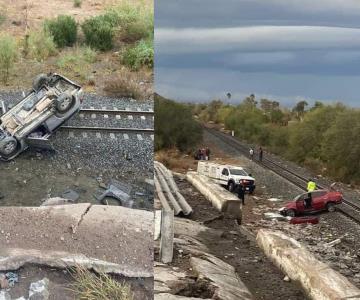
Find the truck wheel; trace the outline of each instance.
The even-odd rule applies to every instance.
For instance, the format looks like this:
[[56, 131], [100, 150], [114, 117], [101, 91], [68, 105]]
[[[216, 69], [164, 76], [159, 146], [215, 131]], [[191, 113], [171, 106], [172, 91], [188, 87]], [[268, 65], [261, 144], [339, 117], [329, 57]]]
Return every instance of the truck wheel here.
[[335, 210], [335, 204], [330, 202], [328, 204], [327, 202], [326, 208], [328, 212], [334, 212]]
[[6, 137], [0, 141], [0, 153], [8, 157], [15, 153], [17, 150], [17, 144], [18, 146], [17, 140], [13, 137]]
[[295, 217], [296, 213], [295, 210], [291, 209], [290, 209], [286, 211], [286, 216], [293, 217]]
[[38, 74], [33, 81], [33, 88], [36, 92], [37, 91], [45, 84], [48, 83], [49, 79], [47, 75], [45, 74]]
[[61, 93], [56, 100], [56, 111], [60, 113], [61, 114], [63, 114], [67, 112], [74, 106], [75, 102], [75, 100], [73, 96], [67, 93]]
[[233, 183], [232, 181], [228, 183], [228, 189], [230, 192], [234, 192], [235, 188], [235, 186], [234, 181]]

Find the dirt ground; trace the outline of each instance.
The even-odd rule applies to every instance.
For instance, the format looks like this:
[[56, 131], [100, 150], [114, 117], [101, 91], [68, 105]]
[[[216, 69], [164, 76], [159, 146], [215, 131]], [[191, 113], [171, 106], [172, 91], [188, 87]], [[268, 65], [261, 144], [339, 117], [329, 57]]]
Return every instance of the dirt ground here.
[[[73, 275], [71, 274], [69, 270], [62, 270], [51, 268], [28, 265], [14, 272], [19, 275], [19, 282], [14, 285], [10, 290], [9, 293], [13, 299], [23, 296], [27, 297], [30, 284], [46, 277], [50, 282], [49, 290], [50, 292], [49, 300], [71, 300], [76, 298], [76, 294], [73, 290], [72, 285], [74, 281]], [[134, 300], [148, 300], [152, 299], [153, 279], [126, 279], [119, 277], [112, 277], [120, 282], [126, 282], [130, 284], [134, 296]]]
[[[138, 0], [88, 0], [82, 1], [81, 7], [74, 7], [74, 0], [54, 0], [50, 1], [40, 0], [36, 1], [32, 0], [0, 0], [0, 11], [7, 16], [3, 26], [10, 33], [14, 35], [23, 35], [25, 31], [26, 22], [29, 28], [38, 28], [45, 19], [49, 19], [64, 14], [73, 16], [78, 22], [82, 21], [87, 18], [98, 14], [105, 8], [125, 2], [126, 3], [138, 3]], [[146, 5], [151, 5], [153, 1], [147, 0], [142, 2]]]
[[[287, 299], [297, 300], [306, 299], [301, 289], [295, 283], [283, 281], [285, 275], [274, 266], [265, 256], [252, 239], [238, 231], [239, 227], [233, 219], [224, 218], [222, 214], [212, 207], [210, 203], [194, 188], [185, 180], [176, 178], [179, 189], [194, 211], [190, 219], [202, 223], [210, 228], [222, 230], [226, 233], [220, 240], [212, 241], [203, 237], [203, 241], [207, 241], [206, 245], [214, 255], [235, 267], [236, 271], [240, 278], [252, 293], [256, 299], [260, 300]], [[187, 256], [183, 257], [176, 256], [174, 265], [182, 269], [187, 269]], [[199, 293], [204, 297], [206, 292], [200, 289]]]

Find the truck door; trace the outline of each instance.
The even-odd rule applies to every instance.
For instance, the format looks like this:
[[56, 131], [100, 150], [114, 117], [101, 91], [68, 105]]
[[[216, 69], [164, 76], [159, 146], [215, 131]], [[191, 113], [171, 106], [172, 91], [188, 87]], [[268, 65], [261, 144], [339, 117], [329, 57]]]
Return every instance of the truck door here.
[[220, 178], [222, 184], [227, 185], [228, 181], [229, 172], [227, 168], [223, 168], [221, 173]]

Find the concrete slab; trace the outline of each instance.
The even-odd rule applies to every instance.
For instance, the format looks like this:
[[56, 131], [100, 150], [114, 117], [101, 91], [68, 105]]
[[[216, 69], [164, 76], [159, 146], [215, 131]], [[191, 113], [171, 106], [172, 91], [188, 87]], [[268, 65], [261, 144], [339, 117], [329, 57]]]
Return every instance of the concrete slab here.
[[199, 240], [205, 239], [205, 235], [207, 239], [219, 239], [224, 233], [223, 231], [209, 228], [194, 221], [189, 220], [175, 217], [174, 227], [174, 231], [175, 235], [180, 236], [188, 236], [196, 238]]
[[82, 254], [77, 254], [60, 251], [48, 251], [32, 249], [6, 248], [0, 248], [0, 271], [16, 270], [27, 264], [42, 265], [57, 268], [65, 268], [80, 266], [100, 272], [116, 274], [128, 277], [153, 277], [153, 272], [148, 272], [138, 268], [126, 268], [122, 265], [101, 260], [94, 258], [88, 257]]
[[242, 208], [240, 199], [236, 195], [229, 192], [223, 188], [218, 184], [214, 182], [209, 178], [196, 172], [188, 172], [186, 175], [186, 179], [197, 189], [198, 189], [200, 193], [204, 195], [204, 197], [212, 203], [212, 205], [220, 211], [233, 217], [241, 221], [242, 213]]
[[280, 232], [262, 229], [258, 231], [257, 240], [258, 245], [262, 248], [265, 253], [280, 269], [284, 271], [291, 280], [299, 282], [305, 291], [311, 299], [318, 300], [347, 299], [360, 299], [360, 290], [352, 284], [343, 276], [315, 258], [302, 244]]
[[179, 296], [167, 293], [162, 293], [160, 294], [155, 294], [154, 297], [155, 300], [201, 300], [210, 300], [212, 299], [197, 298], [191, 297]]
[[238, 277], [235, 272], [234, 267], [211, 255], [207, 255], [204, 259], [200, 258], [192, 257], [190, 259], [190, 263], [193, 269], [198, 275], [199, 277], [207, 279], [216, 289], [213, 298], [224, 300], [249, 300], [254, 298], [244, 284]]
[[135, 273], [151, 274], [153, 261], [153, 232], [154, 224], [152, 212], [115, 206], [89, 205], [91, 204], [79, 204], [44, 207], [0, 207], [0, 253], [11, 253], [8, 249], [31, 249], [42, 253], [53, 252], [66, 252], [76, 255], [81, 253], [85, 256], [119, 265], [125, 270], [135, 270]]

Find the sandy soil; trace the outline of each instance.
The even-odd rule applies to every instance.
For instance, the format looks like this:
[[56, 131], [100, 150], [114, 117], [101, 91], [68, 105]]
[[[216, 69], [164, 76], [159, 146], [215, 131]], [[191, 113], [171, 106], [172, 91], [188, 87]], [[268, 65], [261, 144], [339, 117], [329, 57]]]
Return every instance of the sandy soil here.
[[[124, 2], [137, 3], [140, 1], [134, 0], [129, 1], [125, 0], [83, 0], [81, 7], [74, 7], [74, 0], [56, 0], [48, 1], [40, 0], [36, 1], [32, 0], [0, 0], [0, 12], [6, 15], [6, 20], [2, 26], [8, 32], [15, 35], [20, 35], [24, 34], [26, 25], [27, 24], [29, 28], [36, 28], [46, 19], [52, 18], [62, 14], [71, 15], [79, 22], [91, 16], [99, 14], [104, 8]], [[147, 0], [144, 3], [151, 3], [151, 1]]]

